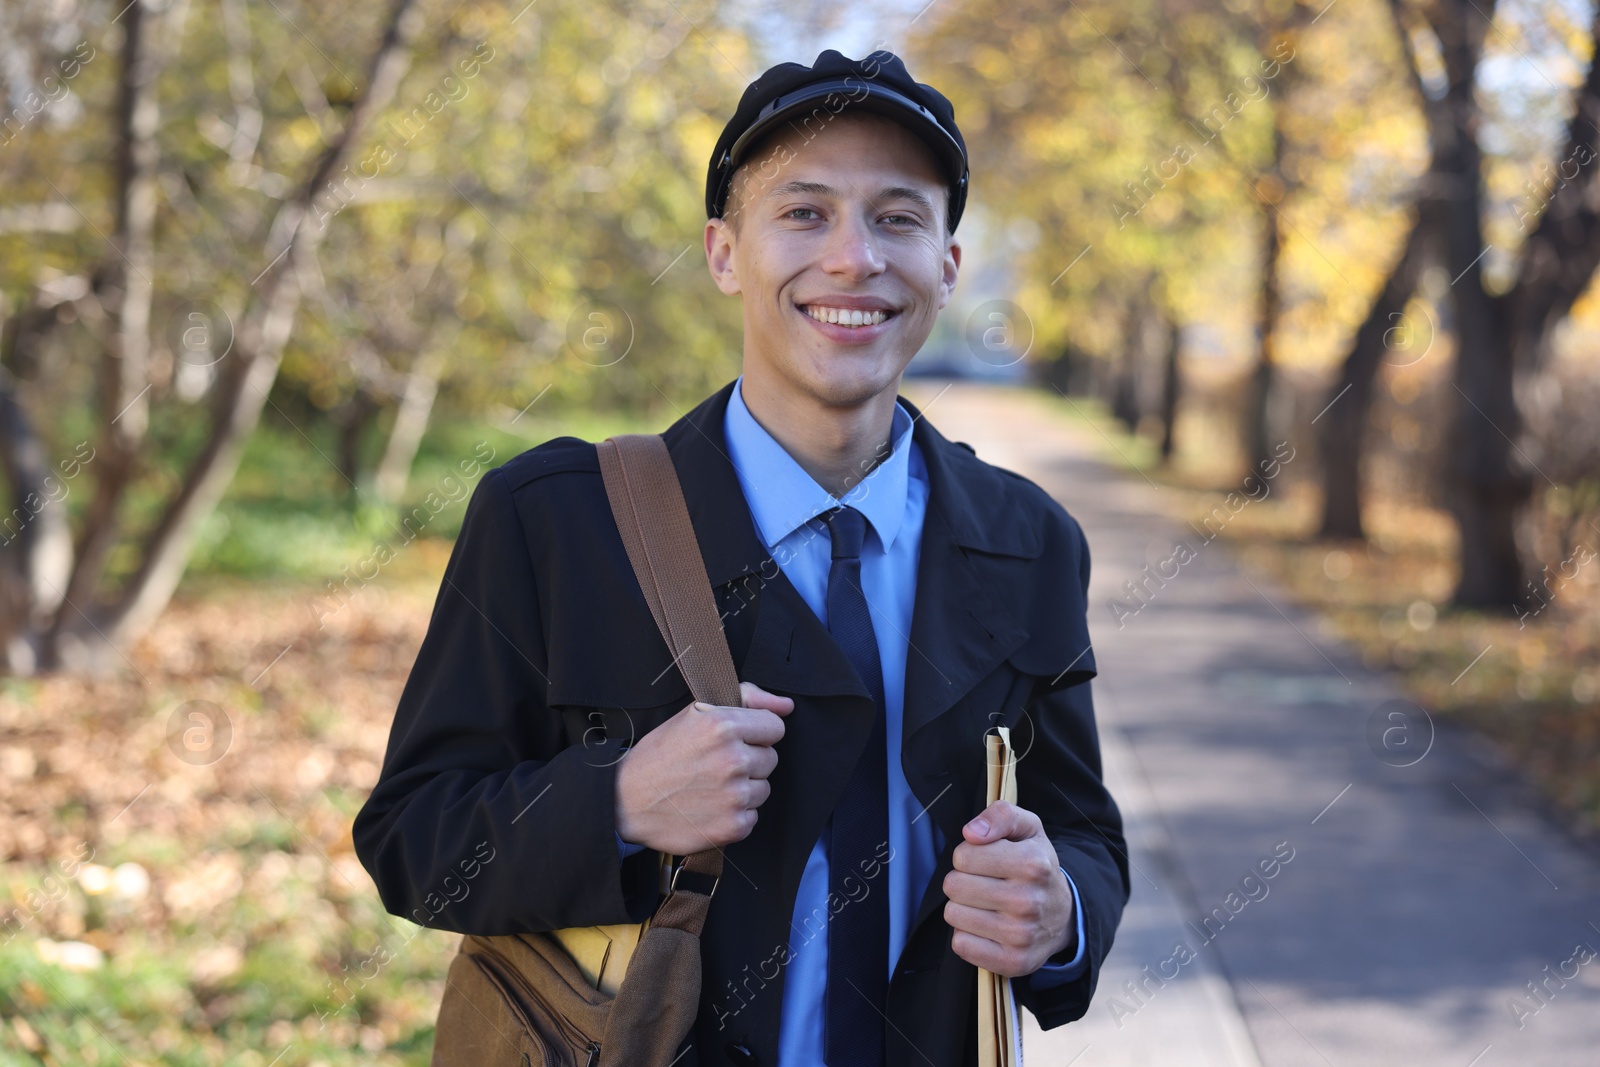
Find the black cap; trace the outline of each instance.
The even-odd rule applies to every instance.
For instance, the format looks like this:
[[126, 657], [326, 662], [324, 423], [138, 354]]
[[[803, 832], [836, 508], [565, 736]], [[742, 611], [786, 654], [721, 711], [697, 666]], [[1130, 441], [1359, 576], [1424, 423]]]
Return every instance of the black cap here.
[[719, 138], [711, 158], [706, 185], [707, 218], [721, 217], [734, 173], [762, 135], [784, 121], [800, 132], [812, 135], [833, 114], [850, 107], [882, 114], [899, 122], [926, 142], [943, 168], [949, 189], [948, 228], [953, 233], [965, 207], [969, 175], [966, 149], [949, 100], [930, 85], [914, 81], [901, 59], [885, 49], [873, 52], [863, 60], [853, 60], [832, 49], [821, 52], [812, 67], [796, 63], [781, 63], [767, 70], [746, 88], [735, 112]]

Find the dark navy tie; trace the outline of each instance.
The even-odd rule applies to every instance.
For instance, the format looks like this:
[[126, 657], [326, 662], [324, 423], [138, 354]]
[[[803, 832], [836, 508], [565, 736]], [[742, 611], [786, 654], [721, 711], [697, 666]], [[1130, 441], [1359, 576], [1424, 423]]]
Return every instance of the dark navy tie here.
[[825, 1061], [828, 1067], [882, 1067], [884, 1058], [889, 930], [888, 873], [882, 861], [887, 854], [888, 808], [885, 707], [880, 656], [862, 586], [860, 554], [866, 530], [866, 518], [852, 507], [821, 514], [831, 533], [832, 557], [826, 599], [829, 631], [859, 673], [874, 701], [874, 719], [868, 742], [829, 820], [828, 868], [830, 893], [846, 903], [829, 921], [825, 1017]]

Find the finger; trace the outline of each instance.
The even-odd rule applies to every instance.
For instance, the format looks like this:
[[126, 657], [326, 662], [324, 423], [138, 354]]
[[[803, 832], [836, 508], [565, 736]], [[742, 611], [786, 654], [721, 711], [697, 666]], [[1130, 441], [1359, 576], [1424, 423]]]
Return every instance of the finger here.
[[947, 902], [944, 911], [945, 920], [952, 928], [992, 942], [998, 947], [1015, 951], [1024, 950], [1031, 946], [1031, 931], [1028, 925], [1019, 919], [989, 910], [977, 908], [954, 902]]
[[793, 709], [794, 703], [792, 698], [769, 693], [753, 682], [741, 681], [740, 687], [743, 706], [747, 708], [758, 708], [785, 715]]
[[1042, 823], [1036, 814], [1009, 801], [1000, 800], [992, 803], [963, 827], [963, 837], [972, 844], [983, 844], [999, 840], [1021, 841], [1043, 832]]
[[750, 766], [748, 777], [755, 779], [768, 779], [776, 767], [778, 760], [777, 754], [772, 747], [752, 745], [748, 749], [747, 754], [749, 758]]
[[973, 908], [991, 911], [1002, 911], [1009, 907], [1012, 897], [1009, 886], [1004, 880], [952, 870], [946, 874], [941, 887], [947, 899]]
[[1015, 978], [1030, 973], [1020, 961], [1020, 956], [991, 940], [960, 930], [952, 930], [951, 949], [967, 962], [996, 974]]
[[1048, 867], [1053, 869], [1056, 861], [1053, 851], [1042, 860], [1036, 843], [1000, 839], [984, 845], [974, 845], [963, 840], [952, 852], [952, 866], [955, 871], [996, 879], [1034, 880]]
[[743, 739], [747, 744], [768, 747], [775, 745], [784, 738], [786, 730], [785, 721], [778, 715], [761, 709], [744, 709], [741, 714], [740, 722]]
[[734, 708], [697, 702], [694, 706], [700, 711], [719, 716], [732, 727], [735, 735], [746, 744], [766, 746], [774, 745], [783, 738], [785, 731], [784, 721], [781, 715], [759, 708]]

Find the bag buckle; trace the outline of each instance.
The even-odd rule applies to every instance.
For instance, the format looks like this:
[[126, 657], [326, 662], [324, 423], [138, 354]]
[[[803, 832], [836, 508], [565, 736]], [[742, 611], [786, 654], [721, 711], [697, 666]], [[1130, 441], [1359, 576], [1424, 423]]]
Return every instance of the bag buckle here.
[[709, 888], [703, 888], [705, 880], [708, 876], [703, 873], [690, 870], [680, 863], [674, 869], [670, 884], [670, 891], [675, 892], [679, 890], [679, 879], [684, 873], [688, 873], [692, 878], [700, 882], [699, 886], [691, 884], [683, 887], [687, 890], [702, 893], [708, 897], [712, 897], [720, 881], [720, 875], [713, 877]]

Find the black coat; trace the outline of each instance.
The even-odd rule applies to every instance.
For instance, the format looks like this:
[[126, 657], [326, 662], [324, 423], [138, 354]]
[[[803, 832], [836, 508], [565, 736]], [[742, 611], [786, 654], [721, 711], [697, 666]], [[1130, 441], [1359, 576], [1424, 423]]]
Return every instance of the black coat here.
[[[653, 622], [609, 510], [594, 443], [562, 436], [526, 451], [482, 477], [469, 502], [421, 648], [399, 703], [380, 779], [354, 823], [354, 846], [390, 912], [434, 928], [486, 935], [643, 921], [657, 904], [658, 853], [648, 848], [619, 862], [615, 837], [615, 766], [626, 746], [692, 700]], [[888, 1065], [962, 1067], [976, 1062], [976, 968], [953, 953], [942, 885], [964, 823], [984, 808], [984, 731], [1008, 724], [1019, 752], [1018, 804], [1037, 813], [1082, 899], [1089, 969], [1076, 981], [1037, 993], [1021, 978], [1014, 988], [1046, 1029], [1084, 1016], [1131, 887], [1119, 812], [1103, 785], [1089, 681], [1095, 673], [1085, 618], [1090, 555], [1078, 522], [1033, 482], [977, 459], [969, 445], [949, 442], [909, 403], [930, 481], [906, 671], [903, 763], [906, 779], [946, 839], [888, 989]], [[725, 869], [703, 932], [704, 974], [694, 1050], [678, 1061], [685, 1067], [741, 1063], [774, 1067], [790, 921], [801, 872], [867, 738], [869, 699], [845, 655], [763, 547], [728, 456], [722, 428], [731, 382], [665, 430], [740, 678], [795, 700], [755, 829], [725, 850]]]

